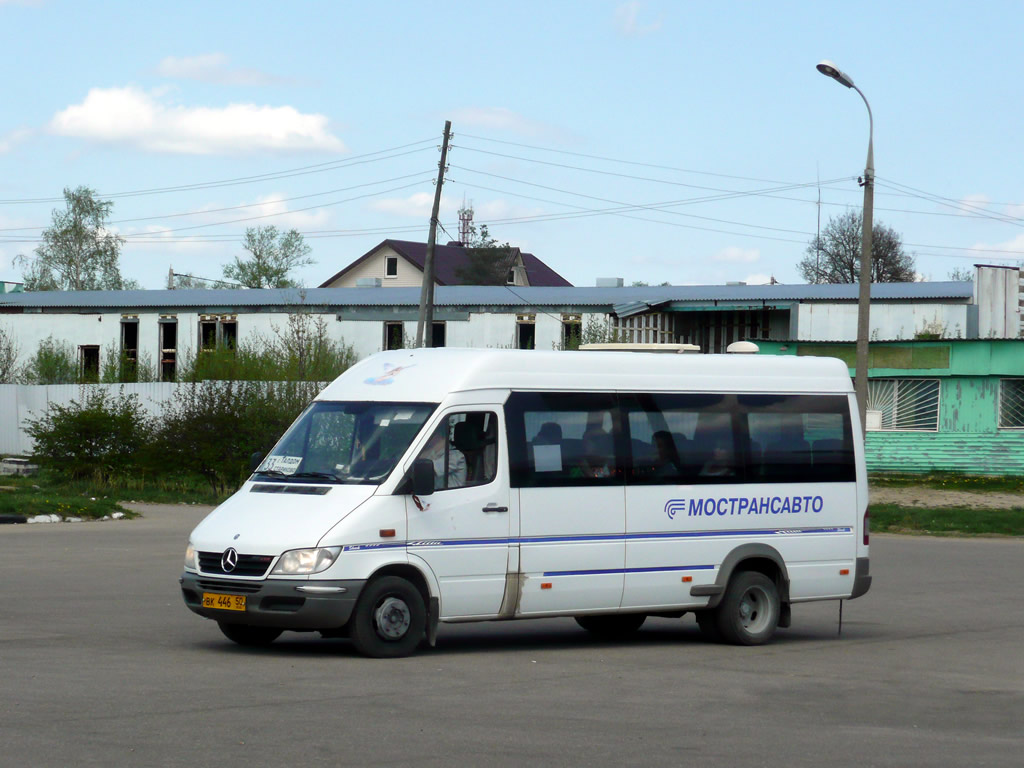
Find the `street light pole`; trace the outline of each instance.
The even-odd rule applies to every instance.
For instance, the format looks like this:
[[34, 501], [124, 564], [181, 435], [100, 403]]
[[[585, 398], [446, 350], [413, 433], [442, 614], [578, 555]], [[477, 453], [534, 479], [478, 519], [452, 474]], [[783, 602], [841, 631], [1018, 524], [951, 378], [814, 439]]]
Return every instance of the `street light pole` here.
[[873, 201], [874, 173], [873, 148], [873, 118], [869, 102], [852, 80], [830, 61], [824, 60], [817, 65], [818, 71], [845, 86], [856, 90], [867, 107], [869, 119], [869, 140], [865, 172], [861, 183], [864, 188], [862, 235], [862, 245], [859, 275], [858, 317], [856, 347], [855, 389], [862, 431], [866, 429], [866, 415], [868, 371], [868, 350], [870, 326], [870, 296], [872, 265]]

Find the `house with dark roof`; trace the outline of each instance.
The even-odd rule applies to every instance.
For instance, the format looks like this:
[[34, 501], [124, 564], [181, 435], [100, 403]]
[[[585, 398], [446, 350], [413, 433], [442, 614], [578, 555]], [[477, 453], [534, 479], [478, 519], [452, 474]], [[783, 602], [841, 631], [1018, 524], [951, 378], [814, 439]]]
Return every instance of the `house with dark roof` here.
[[[395, 287], [420, 287], [422, 283], [427, 247], [427, 243], [386, 239], [320, 285], [319, 288], [332, 288], [366, 286]], [[501, 268], [506, 275], [506, 284], [511, 286], [572, 287], [570, 283], [534, 255], [513, 246]], [[454, 240], [446, 245], [435, 245], [434, 256], [435, 284], [439, 286], [466, 285], [459, 274], [470, 262], [469, 248]]]

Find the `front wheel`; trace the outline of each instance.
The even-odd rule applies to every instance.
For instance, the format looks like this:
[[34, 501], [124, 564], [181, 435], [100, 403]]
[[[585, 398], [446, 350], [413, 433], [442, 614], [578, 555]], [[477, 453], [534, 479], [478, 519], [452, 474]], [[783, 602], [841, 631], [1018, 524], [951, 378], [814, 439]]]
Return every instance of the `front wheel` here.
[[266, 646], [270, 644], [281, 634], [282, 630], [270, 627], [264, 627], [236, 624], [231, 624], [220, 622], [218, 625], [222, 633], [229, 639], [241, 645], [253, 647]]
[[730, 581], [725, 594], [715, 613], [715, 624], [724, 641], [738, 645], [758, 645], [768, 642], [775, 633], [781, 612], [781, 605], [777, 586], [772, 579], [759, 572], [744, 571], [734, 575]]
[[647, 618], [645, 614], [609, 614], [605, 615], [591, 615], [575, 617], [577, 624], [592, 634], [603, 639], [616, 640], [624, 639], [632, 635], [640, 628]]
[[360, 653], [375, 658], [392, 658], [410, 655], [417, 647], [424, 636], [426, 624], [426, 608], [422, 594], [412, 583], [400, 577], [386, 576], [372, 581], [364, 590], [358, 601], [350, 623], [350, 634], [353, 644]]

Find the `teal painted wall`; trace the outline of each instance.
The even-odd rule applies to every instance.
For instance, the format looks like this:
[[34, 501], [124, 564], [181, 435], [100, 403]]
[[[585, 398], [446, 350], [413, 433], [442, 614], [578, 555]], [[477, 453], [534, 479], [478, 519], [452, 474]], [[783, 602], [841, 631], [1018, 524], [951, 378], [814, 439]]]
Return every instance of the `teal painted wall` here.
[[939, 432], [868, 432], [865, 447], [868, 470], [872, 472], [926, 472], [945, 471], [989, 475], [1024, 475], [1024, 430], [998, 430], [999, 377], [994, 376], [973, 376], [969, 377], [943, 377], [940, 383]]
[[994, 434], [955, 432], [921, 433], [899, 432], [869, 432], [866, 441], [866, 460], [868, 472], [922, 473], [940, 471], [960, 472], [965, 474], [1024, 475], [1024, 431], [1004, 431]]
[[[990, 340], [984, 339], [871, 344], [872, 351], [880, 350], [874, 359], [885, 360], [898, 359], [900, 349], [949, 347], [948, 368], [870, 368], [870, 378], [901, 378], [910, 377], [939, 378], [940, 396], [938, 432], [868, 432], [865, 447], [868, 470], [872, 472], [931, 472], [942, 471], [992, 475], [1024, 475], [1024, 430], [998, 430], [1000, 378], [1024, 376], [1024, 340]], [[788, 342], [759, 342], [763, 354], [797, 354], [797, 344]], [[854, 345], [821, 344], [820, 348], [840, 349], [850, 360]], [[804, 354], [815, 345], [800, 342]]]

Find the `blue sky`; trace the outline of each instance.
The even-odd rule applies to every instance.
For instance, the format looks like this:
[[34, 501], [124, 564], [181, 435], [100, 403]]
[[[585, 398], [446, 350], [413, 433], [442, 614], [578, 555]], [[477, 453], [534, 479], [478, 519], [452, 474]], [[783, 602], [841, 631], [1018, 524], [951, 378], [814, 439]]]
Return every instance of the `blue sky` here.
[[637, 2], [260, 3], [102, 3], [0, 0], [0, 50], [5, 72], [0, 134], [0, 281], [21, 279], [13, 257], [31, 251], [63, 188], [85, 185], [114, 196], [113, 227], [126, 238], [121, 271], [150, 288], [163, 288], [168, 270], [215, 278], [236, 254], [246, 226], [271, 224], [304, 232], [316, 262], [297, 276], [314, 286], [385, 238], [425, 240], [443, 122], [452, 119], [454, 135], [441, 219], [453, 238], [464, 197], [495, 236], [534, 253], [576, 285], [592, 285], [597, 277], [680, 284], [711, 284], [734, 280], [801, 282], [795, 267], [817, 226], [819, 178], [822, 222], [863, 200], [855, 178], [864, 170], [868, 117], [860, 97], [814, 70], [821, 58], [833, 59], [868, 96], [875, 116], [876, 220], [899, 231], [925, 279], [942, 280], [956, 267], [1024, 260], [1024, 110], [1020, 84], [1024, 2], [743, 3]]

